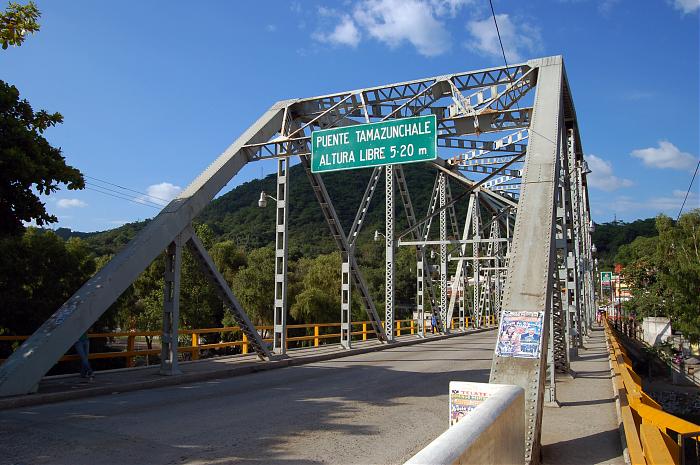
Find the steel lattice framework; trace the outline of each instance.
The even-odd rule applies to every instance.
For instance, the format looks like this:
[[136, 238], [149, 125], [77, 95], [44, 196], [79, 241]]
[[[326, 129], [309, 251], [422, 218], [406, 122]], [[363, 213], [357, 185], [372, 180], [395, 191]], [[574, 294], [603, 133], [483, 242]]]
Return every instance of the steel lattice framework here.
[[[287, 235], [290, 163], [300, 160], [341, 256], [341, 345], [350, 349], [352, 342], [350, 299], [355, 289], [380, 340], [388, 343], [394, 340], [394, 256], [398, 246], [415, 248], [417, 293], [415, 303], [419, 337], [424, 337], [426, 298], [442, 332], [449, 332], [456, 307], [460, 330], [497, 324], [503, 310], [545, 312], [540, 358], [527, 359], [494, 355], [491, 382], [521, 385], [526, 391], [526, 461], [537, 462], [543, 401], [556, 402], [555, 373], [569, 371], [569, 353], [581, 344], [593, 318], [594, 296], [586, 174], [575, 111], [561, 57], [547, 57], [516, 65], [453, 74], [309, 98], [281, 101], [273, 105], [102, 269], [91, 278], [0, 367], [0, 397], [31, 392], [49, 369], [157, 257], [166, 251], [161, 373], [178, 374], [177, 347], [181, 250], [187, 246], [217, 289], [261, 360], [283, 356], [286, 350], [287, 288]], [[272, 348], [266, 345], [193, 230], [191, 222], [247, 162], [277, 158], [275, 265], [274, 332]], [[310, 135], [315, 130], [402, 118], [420, 115], [437, 116], [439, 158], [429, 165], [437, 171], [429, 205], [423, 214], [414, 206], [401, 165], [374, 168], [350, 229], [343, 229], [322, 177], [310, 170]], [[354, 247], [382, 178], [385, 185], [386, 296], [384, 325], [355, 257]], [[394, 218], [403, 211], [409, 227], [397, 232]], [[454, 206], [463, 201], [468, 207], [461, 224]], [[459, 186], [459, 194], [453, 197], [451, 184]], [[399, 209], [395, 202], [397, 191], [403, 208]], [[430, 228], [437, 217], [437, 234]]]

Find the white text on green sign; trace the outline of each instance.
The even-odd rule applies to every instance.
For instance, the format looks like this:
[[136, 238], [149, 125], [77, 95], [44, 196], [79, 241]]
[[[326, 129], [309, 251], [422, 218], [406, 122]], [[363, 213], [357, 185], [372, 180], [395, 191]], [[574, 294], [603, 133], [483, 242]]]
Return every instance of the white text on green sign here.
[[407, 163], [433, 160], [437, 158], [437, 132], [435, 115], [429, 115], [316, 131], [312, 132], [312, 172], [316, 173], [377, 166], [382, 165]]

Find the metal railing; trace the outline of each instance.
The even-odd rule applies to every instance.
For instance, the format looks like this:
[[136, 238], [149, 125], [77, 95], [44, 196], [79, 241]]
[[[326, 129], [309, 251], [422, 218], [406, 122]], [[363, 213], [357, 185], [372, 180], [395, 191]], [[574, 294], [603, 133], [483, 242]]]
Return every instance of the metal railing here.
[[[249, 354], [249, 340], [238, 326], [227, 327], [196, 329], [183, 329], [178, 332], [180, 337], [178, 352], [184, 354], [190, 354], [190, 360], [199, 360], [202, 355], [202, 351], [235, 347], [240, 347], [240, 354]], [[126, 359], [126, 367], [135, 367], [137, 357], [146, 357], [152, 355], [160, 355], [160, 348], [137, 349], [137, 344], [140, 339], [161, 337], [161, 331], [129, 331], [127, 332], [93, 333], [88, 334], [89, 339], [106, 339], [113, 345], [118, 341], [125, 341], [126, 350], [118, 351], [89, 353], [89, 359]], [[299, 348], [318, 347], [326, 344], [332, 340], [340, 340], [340, 323], [317, 323], [308, 324], [287, 325], [287, 348]], [[364, 341], [377, 337], [369, 321], [352, 322], [354, 341]], [[414, 319], [395, 320], [395, 336], [418, 334], [418, 320]], [[29, 336], [0, 336], [0, 343], [12, 344], [26, 340]], [[202, 335], [220, 333], [219, 343], [202, 343]], [[263, 335], [270, 334], [274, 328], [270, 325], [262, 325], [256, 327]], [[488, 327], [495, 324], [495, 319], [491, 316], [484, 316], [481, 326]], [[72, 354], [63, 356], [58, 362], [74, 361], [79, 360], [79, 356]], [[453, 318], [450, 325], [452, 330], [459, 328], [459, 318]], [[225, 341], [222, 336], [226, 334], [232, 334], [240, 339]], [[430, 332], [431, 320], [427, 318], [424, 325], [426, 332]], [[273, 338], [263, 338], [263, 342], [272, 343]], [[470, 320], [466, 317], [465, 326], [469, 327]], [[330, 329], [337, 328], [337, 333]], [[289, 336], [290, 331], [296, 335]]]
[[604, 322], [613, 376], [614, 387], [619, 400], [620, 414], [631, 465], [671, 464], [680, 465], [695, 463], [700, 459], [700, 426], [677, 417], [662, 410], [661, 406], [643, 391], [641, 379], [632, 368], [632, 363], [607, 319]]
[[670, 354], [663, 350], [659, 350], [645, 341], [641, 325], [638, 325], [636, 320], [632, 320], [620, 317], [610, 318], [611, 326], [620, 333], [644, 346], [645, 349], [655, 354], [657, 358], [663, 362], [669, 370], [669, 372], [674, 379], [678, 378], [694, 384], [700, 387], [700, 366], [692, 365], [685, 365], [685, 363], [677, 363]]

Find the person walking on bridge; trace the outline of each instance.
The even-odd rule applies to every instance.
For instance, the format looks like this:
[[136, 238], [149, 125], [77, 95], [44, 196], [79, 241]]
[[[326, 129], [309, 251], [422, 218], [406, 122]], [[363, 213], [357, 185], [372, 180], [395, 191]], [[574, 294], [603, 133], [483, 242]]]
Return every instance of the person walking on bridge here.
[[431, 330], [433, 334], [435, 334], [437, 329], [438, 324], [436, 315], [433, 312], [431, 323]]
[[89, 352], [89, 340], [87, 332], [84, 332], [78, 340], [74, 345], [75, 349], [79, 356], [81, 361], [81, 378], [91, 381], [95, 378], [88, 358]]

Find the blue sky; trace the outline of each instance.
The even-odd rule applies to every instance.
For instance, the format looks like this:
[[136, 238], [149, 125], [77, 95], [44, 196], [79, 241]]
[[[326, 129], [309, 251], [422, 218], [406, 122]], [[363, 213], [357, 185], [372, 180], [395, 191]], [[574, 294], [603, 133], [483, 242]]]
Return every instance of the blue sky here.
[[[140, 203], [140, 194], [103, 184], [96, 178], [167, 200], [185, 186], [274, 101], [500, 65], [502, 60], [487, 0], [363, 0], [330, 2], [308, 1], [153, 1], [145, 2], [39, 1], [42, 30], [19, 47], [0, 52], [0, 79], [15, 85], [34, 107], [63, 113], [65, 123], [46, 132], [49, 141], [62, 148], [67, 161], [85, 173], [90, 189], [111, 188], [129, 200], [117, 199], [92, 190], [59, 192], [46, 199], [48, 210], [60, 218], [59, 226], [85, 231], [108, 229], [129, 221], [152, 217], [158, 210]], [[593, 217], [598, 222], [644, 218], [663, 212], [675, 217], [700, 154], [699, 127], [699, 0], [540, 0], [528, 1], [493, 0], [509, 62], [562, 53], [575, 102], [585, 151], [592, 169], [590, 194]], [[274, 170], [270, 163], [248, 165], [225, 189]], [[686, 208], [700, 206], [697, 178]]]

